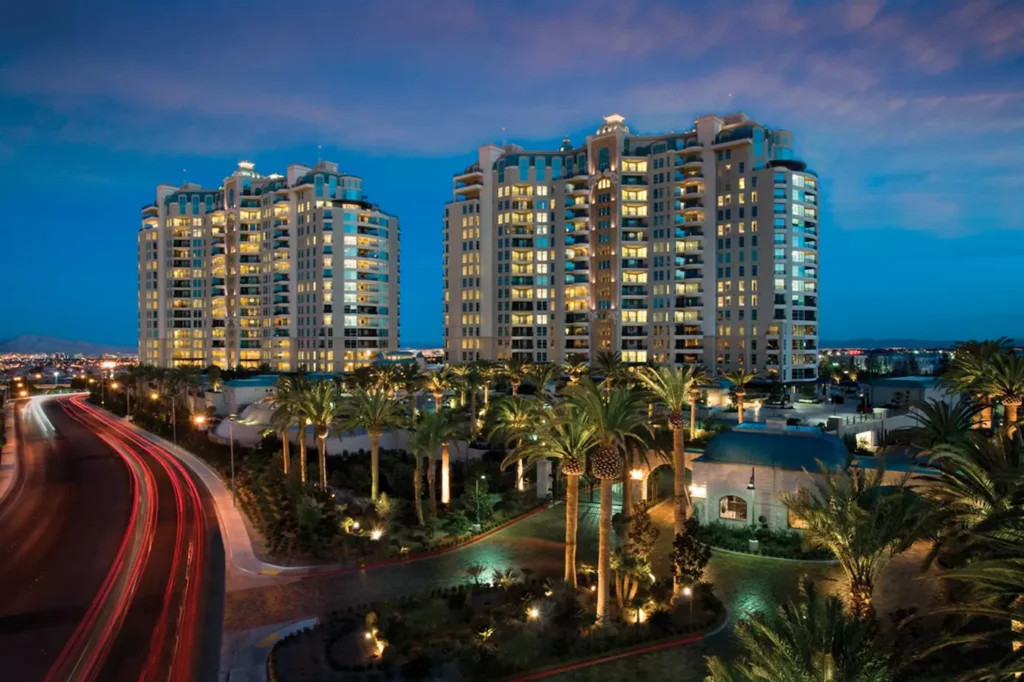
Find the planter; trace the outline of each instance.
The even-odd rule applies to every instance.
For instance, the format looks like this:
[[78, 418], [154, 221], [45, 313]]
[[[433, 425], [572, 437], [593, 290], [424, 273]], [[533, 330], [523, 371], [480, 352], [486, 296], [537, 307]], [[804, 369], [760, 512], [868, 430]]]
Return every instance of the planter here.
[[748, 542], [748, 551], [751, 553], [757, 553], [759, 550], [759, 539], [750, 539]]

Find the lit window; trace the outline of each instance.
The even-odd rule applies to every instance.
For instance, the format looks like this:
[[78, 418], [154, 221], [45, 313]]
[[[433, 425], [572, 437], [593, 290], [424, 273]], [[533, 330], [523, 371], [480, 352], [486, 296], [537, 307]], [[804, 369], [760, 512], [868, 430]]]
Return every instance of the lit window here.
[[720, 506], [719, 517], [723, 519], [739, 521], [747, 521], [747, 502], [742, 498], [730, 495], [720, 499]]

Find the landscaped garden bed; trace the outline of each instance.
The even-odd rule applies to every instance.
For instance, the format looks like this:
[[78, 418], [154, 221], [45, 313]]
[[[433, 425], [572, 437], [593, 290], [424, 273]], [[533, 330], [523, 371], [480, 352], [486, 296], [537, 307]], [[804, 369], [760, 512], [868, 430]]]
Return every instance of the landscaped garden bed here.
[[644, 601], [626, 604], [610, 626], [597, 627], [593, 618], [593, 593], [587, 586], [574, 589], [533, 578], [520, 580], [514, 571], [495, 572], [486, 583], [476, 571], [475, 580], [462, 586], [401, 599], [351, 608], [324, 616], [317, 627], [286, 637], [275, 646], [270, 659], [270, 678], [279, 682], [306, 680], [353, 680], [498, 679], [575, 660], [596, 656], [710, 629], [723, 617], [723, 608], [706, 583], [697, 584], [689, 597], [671, 606], [671, 585], [667, 580], [653, 587]]
[[[762, 527], [746, 526], [729, 526], [717, 522], [700, 526], [698, 533], [699, 539], [714, 548], [736, 552], [776, 558], [819, 561], [835, 559], [827, 550], [810, 547], [803, 536], [797, 531], [774, 531]], [[751, 551], [750, 540], [758, 540], [757, 552]]]

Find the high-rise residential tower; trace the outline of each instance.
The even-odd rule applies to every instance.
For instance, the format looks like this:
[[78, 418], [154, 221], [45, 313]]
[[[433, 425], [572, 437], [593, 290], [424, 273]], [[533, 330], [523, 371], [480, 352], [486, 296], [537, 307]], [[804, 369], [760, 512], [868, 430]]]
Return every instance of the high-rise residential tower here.
[[290, 165], [286, 175], [258, 175], [252, 163], [242, 162], [220, 187], [208, 190], [194, 184], [158, 186], [156, 202], [143, 208], [139, 237], [139, 362], [170, 368], [185, 365], [256, 368], [264, 365], [275, 371], [345, 372], [374, 360], [380, 352], [399, 348], [399, 221], [366, 200], [359, 177], [339, 172], [335, 163], [321, 162], [314, 167]]
[[530, 151], [514, 145], [481, 147], [478, 161], [454, 177], [454, 199], [444, 207], [444, 323], [447, 358], [452, 362], [520, 356], [539, 362], [562, 362], [572, 357], [590, 361], [599, 351], [619, 351], [627, 363], [702, 363], [714, 372], [743, 368], [759, 373], [774, 371], [786, 382], [810, 381], [817, 376], [818, 178], [792, 155], [792, 133], [768, 128], [741, 114], [702, 116], [689, 131], [634, 136], [621, 116], [612, 115], [579, 147], [566, 138], [558, 149]]

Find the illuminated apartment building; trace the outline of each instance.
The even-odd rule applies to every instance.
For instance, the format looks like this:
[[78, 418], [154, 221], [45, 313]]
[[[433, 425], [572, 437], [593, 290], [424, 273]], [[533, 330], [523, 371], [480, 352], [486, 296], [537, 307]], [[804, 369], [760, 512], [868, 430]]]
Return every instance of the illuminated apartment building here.
[[399, 348], [399, 221], [364, 199], [361, 178], [339, 172], [335, 163], [321, 162], [314, 167], [290, 165], [286, 175], [258, 175], [251, 163], [243, 162], [217, 189], [205, 189], [195, 184], [157, 186], [157, 202], [143, 208], [139, 238], [139, 362], [166, 367], [189, 365], [256, 368], [265, 364], [275, 371], [347, 371], [373, 360], [379, 352]]
[[744, 367], [761, 374], [774, 369], [787, 382], [815, 379], [817, 358], [818, 178], [792, 156], [792, 133], [769, 129], [740, 114], [700, 117], [689, 131], [644, 136], [632, 134], [620, 115], [607, 116], [599, 129], [577, 148], [566, 138], [558, 149], [529, 151], [514, 145], [481, 147], [477, 162], [454, 177], [453, 200], [444, 207], [444, 313], [445, 345], [449, 362], [521, 356], [539, 362], [562, 362], [571, 356], [589, 361], [600, 351], [619, 351], [628, 363], [704, 363], [712, 372]]

